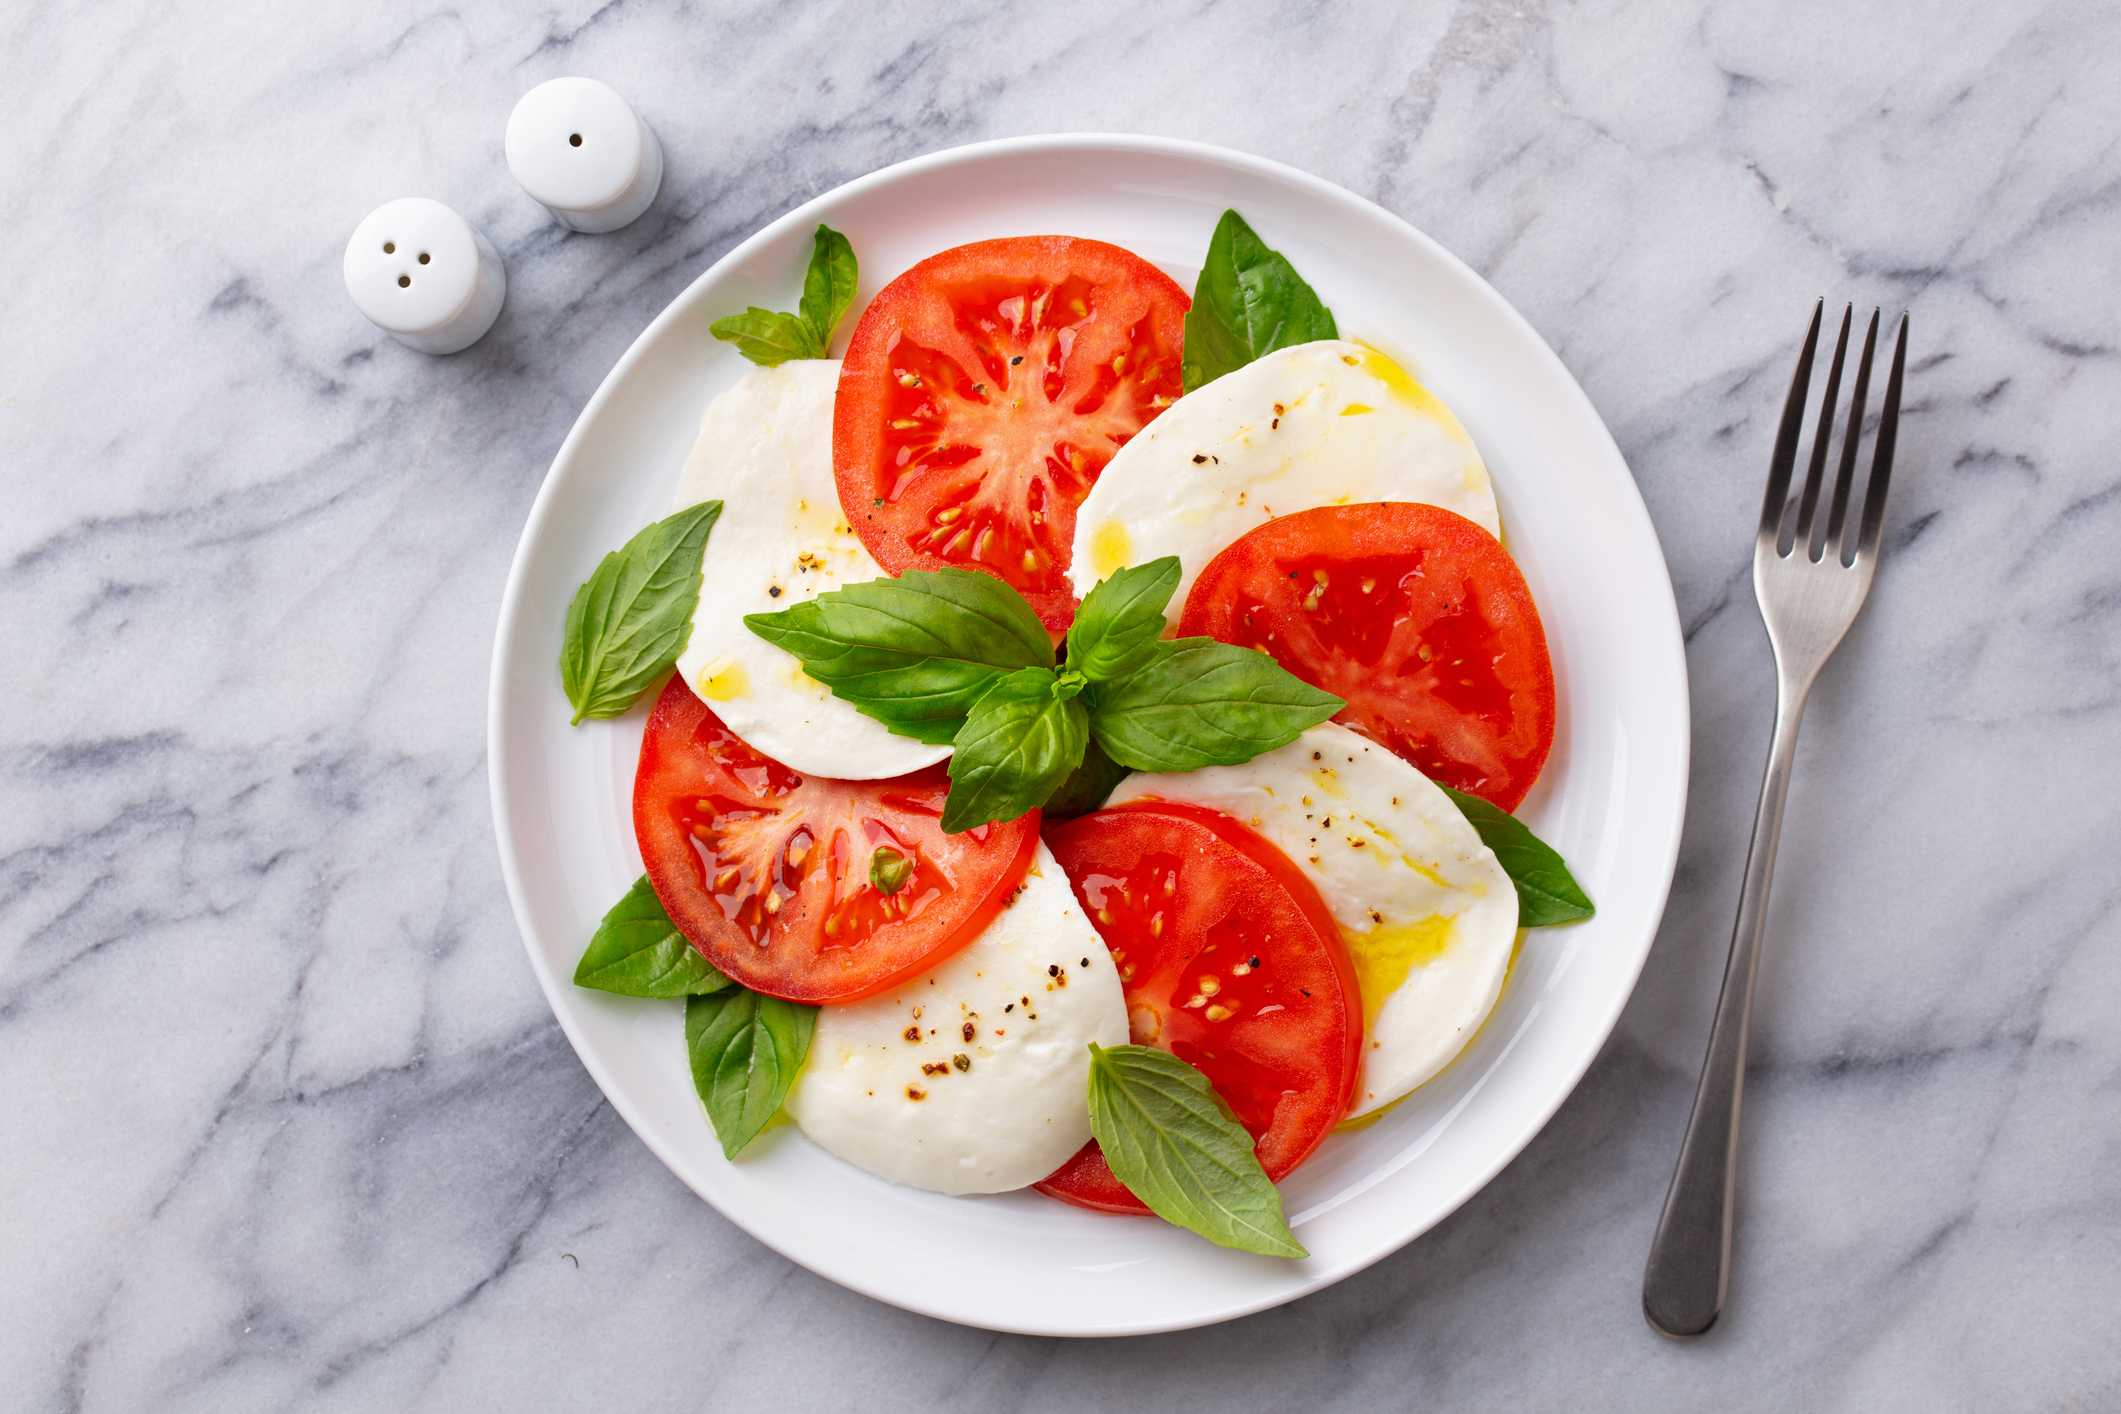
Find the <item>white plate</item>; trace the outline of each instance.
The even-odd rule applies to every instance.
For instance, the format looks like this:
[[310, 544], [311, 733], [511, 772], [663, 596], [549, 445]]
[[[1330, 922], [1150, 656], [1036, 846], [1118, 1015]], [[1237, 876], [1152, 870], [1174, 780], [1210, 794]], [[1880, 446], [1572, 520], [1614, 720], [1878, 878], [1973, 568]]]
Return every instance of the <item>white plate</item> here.
[[[1689, 719], [1681, 635], [1665, 563], [1633, 479], [1590, 402], [1539, 336], [1475, 272], [1393, 215], [1328, 183], [1256, 157], [1164, 138], [1053, 136], [986, 143], [923, 157], [864, 177], [792, 211], [732, 251], [674, 301], [619, 360], [566, 438], [531, 512], [509, 578], [498, 627], [490, 702], [491, 786], [503, 871], [532, 965], [566, 1034], [611, 1103], [663, 1163], [737, 1225], [808, 1269], [881, 1300], [955, 1322], [1031, 1334], [1105, 1335], [1187, 1328], [1261, 1310], [1325, 1286], [1389, 1254], [1451, 1213], [1518, 1153], [1568, 1096], [1617, 1020], [1651, 944], [1675, 864], [1685, 794]], [[1055, 232], [1113, 241], [1157, 263], [1190, 290], [1213, 225], [1233, 206], [1317, 288], [1345, 334], [1395, 355], [1456, 410], [1492, 469], [1509, 543], [1542, 609], [1560, 690], [1560, 730], [1543, 779], [1519, 814], [1563, 854], [1600, 909], [1588, 924], [1529, 932], [1496, 1012], [1458, 1061], [1372, 1127], [1332, 1139], [1281, 1186], [1292, 1225], [1313, 1256], [1294, 1262], [1230, 1252], [1154, 1219], [1094, 1215], [1029, 1193], [955, 1199], [890, 1185], [831, 1158], [790, 1127], [770, 1131], [735, 1163], [723, 1159], [688, 1079], [678, 1004], [630, 1000], [571, 986], [572, 969], [600, 916], [642, 872], [628, 807], [645, 704], [620, 721], [571, 727], [556, 668], [566, 603], [603, 554], [665, 512], [705, 403], [750, 367], [706, 331], [712, 319], [752, 304], [792, 309], [818, 221], [848, 233], [862, 263], [861, 309], [881, 285], [925, 256], [974, 239]]]

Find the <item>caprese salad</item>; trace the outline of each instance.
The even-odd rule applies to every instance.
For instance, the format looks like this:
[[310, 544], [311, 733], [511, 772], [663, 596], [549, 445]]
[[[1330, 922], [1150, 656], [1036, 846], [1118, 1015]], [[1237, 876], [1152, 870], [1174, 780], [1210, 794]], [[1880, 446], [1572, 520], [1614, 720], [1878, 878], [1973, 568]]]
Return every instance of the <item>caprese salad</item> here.
[[706, 408], [670, 514], [604, 559], [568, 609], [560, 670], [575, 718], [617, 716], [653, 690], [635, 779], [632, 822], [647, 871], [591, 938], [575, 982], [625, 995], [685, 999], [690, 1066], [710, 1124], [732, 1159], [782, 1114], [826, 1151], [885, 1179], [951, 1195], [1034, 1188], [1087, 1209], [1160, 1215], [1228, 1247], [1302, 1257], [1273, 1186], [1344, 1125], [1371, 1119], [1449, 1065], [1499, 1000], [1520, 929], [1588, 916], [1592, 908], [1560, 859], [1512, 817], [1547, 760], [1556, 722], [1554, 681], [1536, 604], [1500, 536], [1496, 499], [1479, 451], [1447, 407], [1379, 349], [1344, 339], [1318, 294], [1232, 210], [1215, 227], [1192, 298], [1156, 266], [1113, 244], [1053, 235], [981, 241], [936, 254], [888, 283], [862, 311], [839, 361], [829, 351], [858, 286], [852, 244], [820, 225], [796, 312], [749, 309], [711, 327], [757, 367]]

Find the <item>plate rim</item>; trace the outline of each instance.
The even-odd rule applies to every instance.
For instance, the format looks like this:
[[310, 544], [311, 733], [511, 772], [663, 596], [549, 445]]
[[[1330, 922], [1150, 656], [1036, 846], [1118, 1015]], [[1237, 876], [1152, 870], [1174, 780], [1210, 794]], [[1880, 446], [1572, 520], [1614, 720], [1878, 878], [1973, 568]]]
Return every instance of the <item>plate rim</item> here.
[[[1478, 271], [1402, 217], [1359, 194], [1289, 164], [1209, 143], [1140, 134], [1072, 132], [991, 139], [942, 149], [878, 168], [809, 198], [740, 241], [679, 291], [630, 343], [580, 410], [541, 480], [514, 551], [497, 616], [488, 687], [487, 768], [497, 851], [520, 941], [555, 1020], [606, 1101], [671, 1174], [733, 1225], [785, 1258], [865, 1297], [956, 1324], [1024, 1334], [1097, 1337], [1190, 1329], [1239, 1318], [1314, 1294], [1396, 1252], [1452, 1215], [1518, 1157], [1574, 1092], [1610, 1038], [1637, 984], [1669, 902], [1687, 804], [1691, 745], [1691, 705], [1683, 636], [1668, 561], [1634, 476], [1604, 420], [1576, 378], [1537, 330]], [[1589, 1044], [1549, 1103], [1527, 1109], [1525, 1122], [1451, 1194], [1439, 1211], [1291, 1290], [1238, 1300], [1217, 1311], [1106, 1325], [990, 1323], [908, 1299], [848, 1269], [826, 1269], [793, 1254], [745, 1218], [728, 1212], [685, 1177], [684, 1167], [617, 1084], [559, 1000], [567, 984], [550, 969], [535, 943], [530, 904], [520, 871], [504, 763], [508, 759], [505, 699], [531, 554], [559, 493], [561, 475], [599, 415], [667, 327], [685, 316], [700, 288], [811, 223], [815, 213], [849, 198], [951, 166], [1009, 155], [1098, 153], [1146, 154], [1241, 170], [1288, 185], [1327, 205], [1355, 204], [1458, 276], [1484, 307], [1542, 362], [1603, 438], [1598, 450], [1622, 469], [1629, 493], [1620, 509], [1658, 550], [1655, 579], [1660, 591], [1657, 641], [1678, 695], [1675, 792], [1670, 807], [1651, 821], [1662, 835], [1655, 904], [1647, 918], [1648, 935]]]

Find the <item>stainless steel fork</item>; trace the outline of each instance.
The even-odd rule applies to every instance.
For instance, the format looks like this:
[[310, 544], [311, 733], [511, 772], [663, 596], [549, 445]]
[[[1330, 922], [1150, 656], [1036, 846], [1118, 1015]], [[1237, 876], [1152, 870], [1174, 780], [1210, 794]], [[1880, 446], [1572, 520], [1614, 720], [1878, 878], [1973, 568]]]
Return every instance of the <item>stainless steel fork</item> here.
[[1779, 428], [1756, 543], [1753, 584], [1778, 667], [1778, 707], [1728, 961], [1696, 1097], [1647, 1263], [1643, 1291], [1643, 1311], [1653, 1328], [1671, 1337], [1698, 1337], [1715, 1323], [1726, 1299], [1731, 1247], [1735, 1160], [1749, 1025], [1769, 890], [1799, 724], [1813, 681], [1861, 608], [1873, 578], [1895, 442], [1908, 336], [1907, 319], [1902, 319], [1877, 429], [1871, 467], [1858, 524], [1850, 527], [1847, 515], [1880, 320], [1874, 310], [1864, 340], [1827, 516], [1817, 515], [1854, 308], [1844, 313], [1819, 412], [1806, 479], [1793, 507], [1789, 493], [1823, 312], [1821, 300], [1808, 330]]

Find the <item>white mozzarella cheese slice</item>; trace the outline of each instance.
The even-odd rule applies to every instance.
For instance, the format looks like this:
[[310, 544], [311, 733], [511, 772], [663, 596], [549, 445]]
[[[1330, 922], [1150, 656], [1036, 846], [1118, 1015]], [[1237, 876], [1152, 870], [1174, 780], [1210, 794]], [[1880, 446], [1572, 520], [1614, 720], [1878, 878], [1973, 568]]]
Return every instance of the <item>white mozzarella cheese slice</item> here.
[[906, 1185], [949, 1194], [992, 1193], [1023, 1187], [1054, 1172], [1092, 1137], [1087, 1106], [1088, 1044], [1122, 1045], [1130, 1039], [1125, 1004], [1113, 962], [1054, 858], [1041, 843], [1019, 894], [981, 935], [929, 975], [865, 1001], [821, 1008], [807, 1062], [785, 1104], [790, 1117], [821, 1147], [871, 1173]]
[[676, 668], [732, 731], [747, 743], [801, 773], [849, 779], [890, 778], [945, 759], [951, 750], [897, 736], [802, 673], [799, 659], [750, 632], [742, 616], [788, 607], [826, 591], [884, 575], [843, 519], [832, 470], [832, 416], [840, 366], [837, 361], [801, 360], [755, 370], [708, 405], [673, 503], [674, 512], [717, 497], [724, 505], [705, 550], [701, 591], [688, 644]]
[[1275, 351], [1186, 395], [1123, 446], [1107, 465], [1078, 512], [1069, 574], [1078, 597], [1118, 569], [1176, 554], [1182, 574], [1170, 611], [1175, 620], [1197, 575], [1215, 555], [1250, 530], [1278, 516], [1327, 505], [1389, 501], [1429, 503], [1459, 513], [1499, 536], [1499, 518], [1487, 470], [1464, 429], [1446, 406], [1393, 361], [1366, 345], [1330, 339]]
[[1344, 935], [1360, 983], [1365, 1017], [1362, 1075], [1351, 1118], [1373, 1111], [1403, 1096], [1441, 1070], [1471, 1039], [1500, 996], [1516, 940], [1517, 897], [1506, 871], [1446, 794], [1407, 762], [1345, 727], [1330, 722], [1305, 732], [1296, 742], [1241, 765], [1170, 775], [1138, 773], [1121, 781], [1107, 803], [1150, 797], [1223, 811], [1251, 827], [1281, 850], [1311, 880]]

